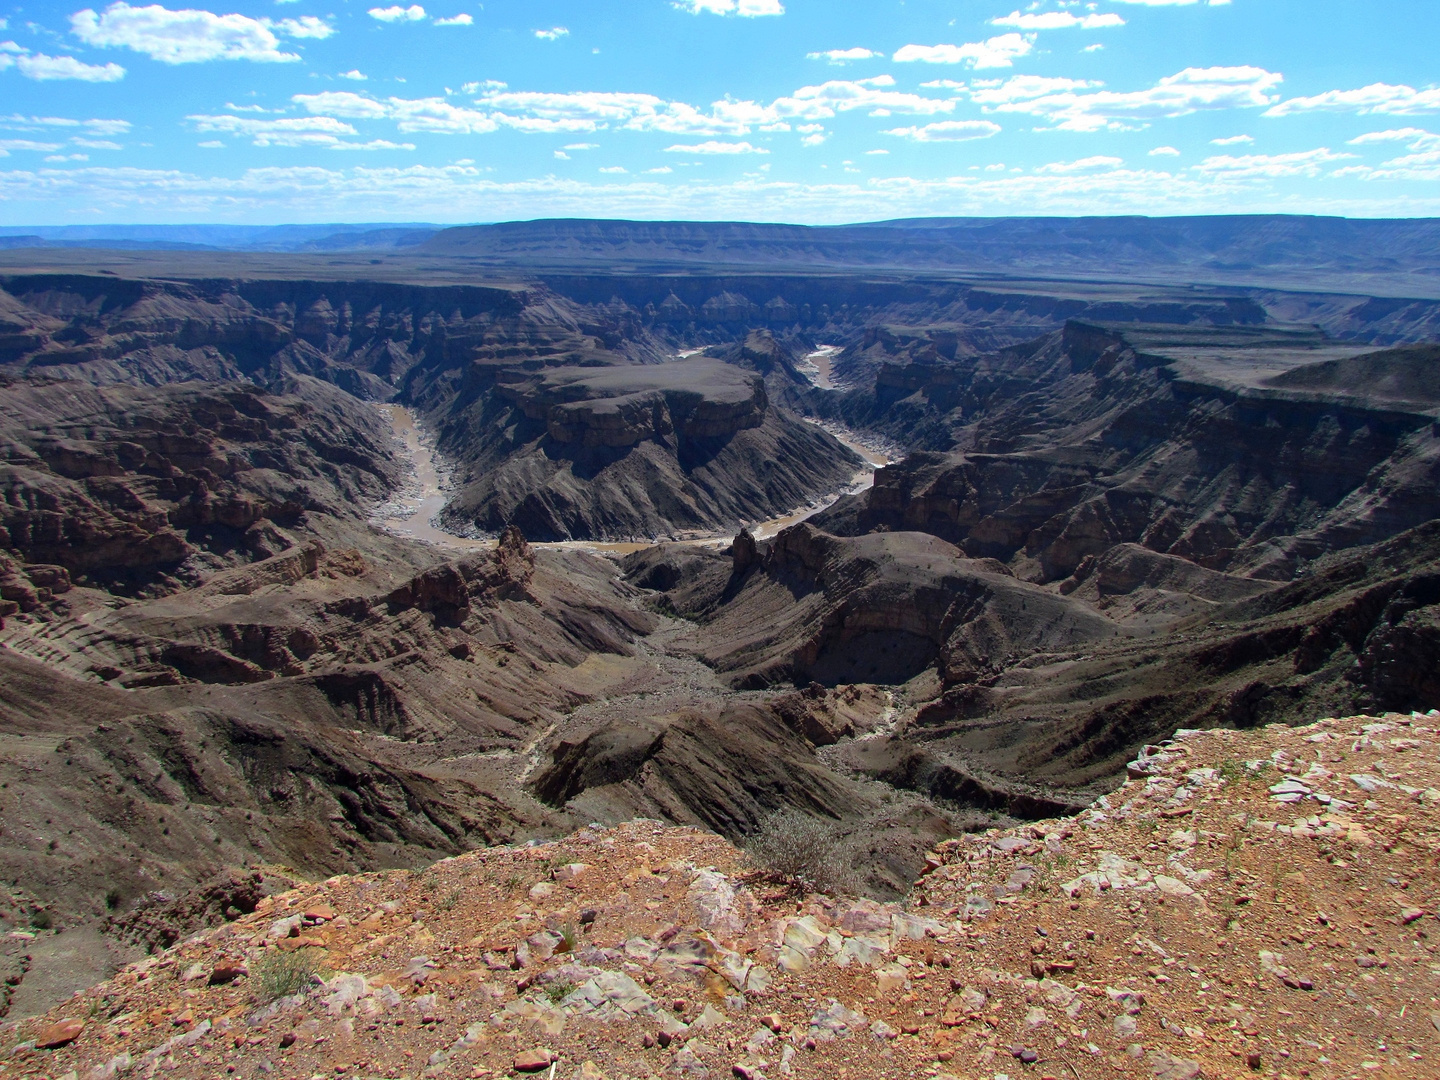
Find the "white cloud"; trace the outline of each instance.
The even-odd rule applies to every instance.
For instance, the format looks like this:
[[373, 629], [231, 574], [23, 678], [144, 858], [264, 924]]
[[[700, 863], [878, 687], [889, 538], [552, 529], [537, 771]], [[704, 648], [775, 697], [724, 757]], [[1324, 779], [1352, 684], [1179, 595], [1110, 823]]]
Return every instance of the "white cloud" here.
[[968, 120], [939, 122], [917, 127], [904, 127], [887, 130], [882, 133], [912, 140], [918, 142], [944, 142], [967, 141], [992, 137], [1000, 133], [1001, 126], [989, 121]]
[[224, 148], [226, 144], [220, 140], [208, 140], [197, 143], [197, 147], [210, 149], [219, 148]]
[[919, 115], [930, 115], [953, 111], [956, 102], [890, 90], [896, 81], [891, 76], [883, 75], [869, 79], [850, 81], [833, 80], [817, 86], [802, 87], [790, 95], [776, 100], [770, 107], [775, 113], [789, 118], [808, 119], [829, 119], [838, 113], [859, 109], [882, 110]]
[[802, 147], [811, 148], [821, 145], [827, 140], [829, 134], [822, 132], [817, 132], [806, 135], [800, 140]]
[[1024, 101], [1069, 91], [1090, 89], [1104, 84], [1097, 81], [1077, 80], [1060, 77], [1049, 77], [1030, 75], [1019, 75], [1003, 80], [977, 80], [972, 84], [971, 99], [980, 105], [995, 105], [1017, 101]]
[[583, 143], [577, 143], [565, 144], [564, 149], [568, 151], [586, 151], [599, 148], [599, 144], [593, 143], [585, 142]]
[[208, 134], [212, 133], [248, 137], [255, 146], [308, 147], [342, 150], [365, 150], [414, 149], [413, 144], [398, 144], [382, 140], [355, 142], [344, 137], [358, 134], [352, 126], [331, 117], [306, 117], [266, 120], [222, 114], [218, 115], [192, 115], [185, 118], [194, 124], [197, 131]]
[[362, 73], [357, 69], [352, 70], [341, 73], [337, 77], [353, 81], [368, 81], [368, 77]]
[[668, 166], [663, 166], [646, 170], [645, 171], [646, 174], [672, 174], [674, 170]]
[[91, 149], [96, 149], [117, 151], [124, 149], [122, 145], [111, 140], [85, 138], [76, 136], [71, 139], [72, 143]]
[[0, 116], [0, 128], [15, 130], [35, 130], [53, 127], [72, 129], [77, 128], [83, 129], [87, 134], [95, 136], [108, 136], [125, 134], [132, 128], [130, 122], [124, 120], [102, 119], [77, 120], [72, 118], [27, 116], [16, 114], [8, 116]]
[[[126, 73], [126, 69], [117, 64], [93, 65], [86, 64], [70, 56], [51, 56], [44, 54], [34, 54], [17, 46], [0, 53], [0, 71], [13, 66], [24, 76], [36, 81], [74, 80], [98, 83], [119, 81]], [[4, 45], [14, 45], [10, 41]]]
[[862, 47], [846, 49], [835, 49], [824, 51], [807, 53], [807, 58], [812, 60], [823, 59], [833, 64], [843, 64], [850, 61], [870, 59], [879, 57], [883, 54]]
[[339, 118], [347, 120], [393, 120], [401, 133], [484, 134], [498, 130], [499, 123], [486, 113], [453, 105], [442, 98], [410, 99], [391, 97], [383, 101], [346, 91], [332, 91], [311, 95], [294, 95], [291, 99], [320, 120]]
[[572, 160], [569, 154], [562, 150], [556, 150], [553, 155], [556, 160]]
[[945, 89], [957, 92], [962, 92], [968, 89], [967, 83], [946, 79], [940, 80], [933, 80], [921, 83], [920, 85], [922, 89]]
[[298, 54], [281, 51], [279, 37], [323, 39], [335, 32], [329, 24], [312, 16], [277, 21], [250, 18], [239, 14], [218, 15], [199, 9], [170, 10], [158, 4], [135, 8], [122, 1], [110, 4], [101, 15], [88, 8], [70, 16], [72, 32], [90, 46], [128, 48], [170, 65], [224, 59], [240, 59], [261, 62], [298, 62]]
[[539, 39], [553, 41], [569, 35], [569, 31], [566, 27], [560, 26], [556, 26], [550, 29], [538, 29], [533, 31], [534, 36]]
[[785, 10], [780, 0], [674, 0], [673, 7], [696, 15], [707, 12], [719, 15], [736, 15], [743, 17], [782, 16]]
[[816, 224], [942, 214], [959, 216], [1127, 214], [1172, 215], [1246, 212], [1332, 214], [1343, 216], [1440, 216], [1440, 188], [1386, 190], [1381, 181], [1400, 175], [1376, 172], [1352, 189], [1326, 184], [1302, 192], [1273, 179], [1145, 168], [1121, 168], [1066, 174], [972, 173], [928, 179], [903, 175], [833, 178], [808, 182], [766, 176], [708, 179], [697, 170], [630, 178], [553, 176], [498, 180], [477, 165], [344, 167], [311, 164], [219, 171], [229, 155], [216, 155], [216, 173], [90, 165], [0, 168], [0, 201], [39, 217], [58, 217], [64, 208], [83, 204], [98, 213], [139, 219], [161, 207], [183, 205], [192, 213], [229, 219], [289, 216], [302, 219], [320, 206], [340, 220], [420, 220], [458, 222], [564, 216], [728, 220], [783, 220]]
[[1348, 145], [1365, 145], [1389, 142], [1406, 142], [1412, 151], [1427, 151], [1440, 149], [1440, 136], [1423, 129], [1409, 127], [1405, 128], [1366, 133], [1348, 141]]
[[[1115, 0], [1115, 2], [1127, 3], [1152, 7], [1173, 6], [1191, 6], [1202, 1], [1202, 0]], [[1230, 4], [1232, 0], [1203, 0], [1207, 6], [1224, 6]]]
[[473, 25], [474, 21], [473, 17], [467, 13], [460, 13], [454, 16], [434, 19], [434, 25], [439, 26], [468, 26]]
[[1091, 53], [1101, 51], [1106, 47], [1101, 43], [1094, 43], [1084, 47], [1080, 52], [1087, 53]]
[[326, 115], [349, 120], [395, 120], [403, 132], [426, 131], [476, 134], [504, 127], [528, 133], [587, 134], [604, 130], [655, 132], [672, 135], [742, 137], [757, 129], [770, 132], [788, 131], [797, 121], [799, 134], [813, 137], [824, 129], [820, 122], [860, 108], [874, 115], [905, 114], [929, 116], [953, 111], [956, 102], [896, 91], [893, 77], [883, 75], [859, 81], [836, 80], [801, 88], [768, 104], [727, 98], [713, 103], [708, 110], [646, 94], [582, 91], [554, 93], [509, 90], [503, 83], [467, 83], [463, 89], [476, 95], [473, 109], [459, 108], [437, 98], [416, 100], [393, 97], [383, 100], [347, 91], [295, 95], [292, 100], [314, 115]]
[[885, 149], [874, 149], [864, 152], [868, 156], [885, 156], [889, 155], [890, 151]]
[[768, 150], [756, 147], [747, 142], [730, 143], [712, 140], [701, 143], [689, 145], [675, 145], [665, 148], [666, 153], [678, 153], [714, 155], [769, 154]]
[[1100, 91], [1085, 93], [1073, 91], [1049, 93], [1028, 100], [999, 103], [988, 111], [1029, 114], [1052, 124], [1058, 129], [1085, 132], [1143, 126], [1156, 119], [1184, 116], [1203, 110], [1258, 108], [1274, 103], [1274, 90], [1284, 77], [1260, 68], [1243, 66], [1235, 67], [1190, 68], [1162, 79], [1151, 89], [1129, 92]]
[[30, 140], [16, 139], [5, 139], [0, 141], [0, 156], [8, 156], [11, 151], [25, 151], [47, 153], [53, 153], [61, 148], [61, 144], [39, 142]]
[[1070, 162], [1055, 162], [1038, 167], [1034, 172], [1041, 174], [1062, 175], [1104, 169], [1112, 169], [1123, 164], [1123, 159], [1110, 156], [1092, 156]]
[[1245, 134], [1215, 139], [1210, 140], [1212, 145], [1223, 146], [1251, 144], [1255, 141], [1253, 137]]
[[424, 20], [426, 16], [425, 9], [419, 5], [412, 5], [405, 7], [396, 5], [383, 8], [378, 7], [369, 9], [367, 13], [373, 18], [380, 21], [389, 23], [402, 22], [416, 22]]
[[1148, 156], [1156, 157], [1159, 156], [1172, 156], [1176, 157], [1181, 156], [1181, 152], [1177, 148], [1166, 145], [1157, 147], [1148, 152]]
[[1093, 29], [1123, 26], [1126, 22], [1118, 15], [1113, 13], [1078, 16], [1070, 12], [1029, 13], [1025, 14], [1015, 11], [1009, 15], [990, 20], [992, 25], [1010, 27], [1021, 30], [1033, 31], [1072, 28]]
[[1289, 99], [1276, 104], [1266, 112], [1266, 116], [1281, 117], [1303, 112], [1348, 112], [1364, 115], [1370, 114], [1411, 115], [1428, 112], [1440, 111], [1440, 87], [1418, 91], [1407, 85], [1395, 85], [1376, 83], [1359, 89], [1345, 91], [1335, 90], [1312, 96]]
[[624, 174], [629, 173], [627, 169], [621, 166], [614, 166], [610, 167], [601, 167], [598, 171], [603, 174]]
[[323, 20], [313, 16], [305, 16], [298, 19], [287, 19], [272, 23], [267, 20], [261, 21], [279, 31], [282, 35], [299, 39], [307, 38], [321, 40], [327, 39], [335, 33], [334, 28]]
[[1309, 151], [1275, 155], [1214, 156], [1191, 168], [1206, 174], [1223, 174], [1229, 177], [1261, 177], [1272, 178], [1294, 176], [1318, 176], [1324, 166], [1337, 161], [1354, 158], [1354, 154], [1336, 153], [1324, 147]]
[[956, 64], [965, 63], [976, 69], [1010, 68], [1015, 58], [1027, 55], [1033, 50], [1034, 37], [1011, 33], [994, 37], [982, 42], [967, 43], [960, 46], [944, 44], [925, 46], [912, 44], [901, 47], [892, 58], [895, 62], [923, 62], [935, 64]]

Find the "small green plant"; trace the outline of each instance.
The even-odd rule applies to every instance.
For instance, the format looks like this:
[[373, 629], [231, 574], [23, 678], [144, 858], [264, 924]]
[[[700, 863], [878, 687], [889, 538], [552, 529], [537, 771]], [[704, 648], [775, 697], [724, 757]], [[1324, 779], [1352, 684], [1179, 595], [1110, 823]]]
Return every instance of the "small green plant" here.
[[456, 907], [464, 892], [458, 886], [437, 902], [437, 906], [440, 910], [449, 911]]
[[119, 889], [112, 887], [104, 895], [104, 901], [106, 909], [110, 911], [114, 911], [118, 909], [122, 899], [122, 895]]
[[271, 951], [258, 965], [254, 981], [259, 996], [264, 1004], [297, 994], [309, 984], [315, 975], [318, 967], [318, 957], [309, 949], [300, 949], [292, 952]]
[[1227, 783], [1234, 784], [1244, 779], [1246, 774], [1243, 764], [1238, 760], [1231, 758], [1227, 758], [1219, 763], [1218, 770], [1220, 777]]
[[558, 981], [550, 984], [546, 987], [544, 992], [547, 999], [554, 1005], [559, 1005], [575, 988], [574, 983], [567, 981]]
[[572, 953], [577, 950], [581, 942], [580, 931], [574, 923], [567, 923], [559, 931], [562, 941], [555, 951], [559, 953]]

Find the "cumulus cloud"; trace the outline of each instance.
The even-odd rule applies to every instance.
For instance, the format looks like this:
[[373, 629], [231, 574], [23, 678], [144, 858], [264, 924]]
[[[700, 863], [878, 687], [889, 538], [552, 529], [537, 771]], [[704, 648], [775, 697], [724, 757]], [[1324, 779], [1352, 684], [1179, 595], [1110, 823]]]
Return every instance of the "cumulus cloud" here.
[[879, 57], [883, 54], [861, 47], [846, 49], [835, 49], [824, 51], [807, 53], [807, 59], [817, 60], [822, 59], [838, 65], [853, 61], [869, 59]]
[[78, 120], [73, 118], [28, 116], [13, 114], [8, 116], [0, 116], [0, 128], [12, 130], [24, 130], [33, 131], [48, 128], [79, 129], [91, 136], [109, 136], [126, 134], [132, 127], [129, 121], [113, 119], [94, 119]]
[[8, 157], [11, 151], [24, 151], [44, 153], [53, 153], [61, 148], [61, 144], [53, 143], [44, 143], [31, 140], [17, 139], [2, 139], [0, 143], [0, 157]]
[[383, 101], [346, 91], [331, 91], [310, 95], [295, 95], [291, 99], [319, 120], [339, 118], [345, 120], [392, 120], [401, 133], [466, 134], [486, 134], [499, 129], [499, 123], [487, 113], [455, 105], [442, 98], [410, 99], [391, 97]]
[[1039, 174], [1057, 174], [1062, 175], [1104, 169], [1111, 169], [1123, 164], [1123, 159], [1110, 156], [1093, 156], [1069, 162], [1054, 162], [1039, 167], [1034, 171]]
[[[17, 46], [0, 52], [0, 71], [13, 67], [26, 77], [36, 81], [74, 80], [98, 83], [119, 81], [126, 73], [126, 69], [117, 64], [94, 65], [86, 64], [70, 56], [51, 56], [40, 53], [31, 53], [26, 49]], [[15, 44], [7, 41], [6, 46]]]
[[1061, 77], [1050, 77], [1030, 75], [1021, 75], [1002, 80], [977, 80], [971, 84], [970, 91], [972, 100], [982, 105], [995, 105], [1017, 101], [1026, 101], [1063, 92], [1090, 89], [1104, 84], [1098, 81], [1077, 80]]
[[549, 29], [537, 29], [533, 31], [534, 36], [539, 39], [553, 41], [569, 35], [569, 30], [565, 27], [561, 26], [557, 26]]
[[603, 174], [624, 174], [628, 173], [628, 170], [622, 166], [613, 166], [609, 167], [601, 167], [598, 171]]
[[305, 117], [268, 120], [222, 114], [218, 115], [192, 115], [187, 117], [198, 132], [249, 137], [255, 146], [306, 147], [341, 150], [414, 150], [414, 144], [399, 144], [383, 140], [357, 142], [345, 137], [358, 135], [353, 126], [330, 117]]
[[898, 114], [929, 116], [952, 112], [957, 102], [894, 90], [895, 79], [884, 75], [862, 80], [834, 80], [801, 88], [769, 103], [729, 99], [717, 100], [707, 109], [646, 94], [591, 91], [554, 92], [512, 91], [503, 82], [468, 83], [462, 88], [474, 96], [474, 108], [459, 107], [440, 99], [376, 98], [344, 90], [295, 95], [291, 100], [313, 115], [350, 120], [393, 120], [402, 132], [425, 131], [476, 134], [507, 128], [521, 132], [582, 135], [607, 130], [657, 132], [670, 135], [737, 138], [758, 130], [772, 132], [798, 131], [812, 146], [823, 139], [821, 122], [846, 112], [863, 109], [876, 116]]
[[171, 10], [157, 4], [136, 8], [122, 1], [110, 4], [101, 15], [88, 8], [70, 16], [72, 32], [89, 46], [127, 48], [171, 65], [223, 59], [248, 60], [258, 62], [295, 62], [299, 55], [281, 50], [279, 37], [323, 39], [335, 32], [329, 24], [315, 17], [282, 20], [256, 19], [238, 14], [217, 15], [209, 11], [189, 9]]
[[1093, 29], [1123, 26], [1126, 21], [1115, 13], [1099, 14], [1093, 13], [1081, 16], [1068, 12], [1030, 13], [1022, 14], [1015, 10], [1009, 15], [990, 20], [992, 25], [1010, 27], [1020, 30], [1033, 31], [1072, 28]]
[[1030, 114], [1063, 130], [1087, 132], [1109, 129], [1121, 130], [1145, 125], [1154, 120], [1189, 115], [1199, 111], [1244, 108], [1260, 108], [1273, 104], [1277, 96], [1273, 92], [1284, 76], [1254, 66], [1189, 68], [1160, 80], [1151, 89], [1129, 92], [1069, 90], [1044, 94], [1027, 100], [1000, 102], [986, 111]]
[[1148, 152], [1148, 156], [1156, 157], [1157, 156], [1181, 156], [1181, 152], [1177, 148], [1166, 145], [1157, 147]]
[[1356, 90], [1333, 90], [1314, 96], [1293, 98], [1274, 104], [1264, 115], [1272, 117], [1282, 117], [1298, 113], [1317, 112], [1346, 112], [1361, 115], [1373, 114], [1406, 115], [1440, 111], [1440, 87], [1418, 91], [1407, 85], [1395, 85], [1376, 83]]
[[990, 121], [944, 121], [921, 126], [904, 127], [886, 130], [882, 133], [920, 142], [944, 142], [967, 141], [992, 137], [1000, 133], [1001, 126]]
[[1275, 155], [1214, 156], [1191, 168], [1203, 174], [1221, 174], [1231, 177], [1260, 177], [1271, 178], [1297, 176], [1318, 176], [1323, 167], [1337, 161], [1354, 158], [1353, 154], [1334, 152], [1327, 148], [1319, 148], [1315, 150]]
[[768, 150], [756, 147], [747, 142], [723, 142], [712, 140], [701, 143], [688, 145], [677, 144], [664, 149], [668, 153], [679, 153], [713, 155], [768, 154]]
[[1209, 6], [1225, 6], [1231, 3], [1231, 0], [1114, 0], [1118, 2], [1152, 7], [1175, 6], [1191, 6], [1202, 2]]
[[376, 20], [389, 23], [404, 22], [416, 22], [424, 20], [426, 16], [426, 10], [421, 5], [412, 5], [405, 7], [396, 5], [382, 8], [378, 7], [369, 9], [367, 13]]
[[1440, 149], [1440, 136], [1421, 128], [1408, 127], [1404, 128], [1366, 133], [1348, 141], [1348, 145], [1364, 145], [1391, 142], [1407, 142], [1411, 150], [1428, 149]]
[[340, 73], [337, 77], [353, 81], [368, 81], [368, 77], [357, 69], [352, 70]]
[[720, 15], [736, 15], [740, 17], [782, 16], [785, 10], [780, 0], [674, 0], [673, 7], [693, 14], [710, 13]]
[[1210, 140], [1211, 145], [1224, 146], [1250, 144], [1255, 141], [1253, 137], [1245, 134], [1241, 134], [1234, 136], [1214, 139]]
[[941, 44], [930, 46], [911, 44], [901, 47], [892, 57], [895, 62], [923, 62], [935, 64], [967, 64], [976, 70], [1012, 67], [1014, 59], [1027, 55], [1033, 50], [1034, 36], [1011, 33], [994, 37], [982, 42], [975, 42], [958, 45]]
[[450, 26], [468, 26], [473, 25], [474, 20], [472, 16], [467, 13], [461, 13], [454, 16], [434, 19], [434, 25], [443, 27]]

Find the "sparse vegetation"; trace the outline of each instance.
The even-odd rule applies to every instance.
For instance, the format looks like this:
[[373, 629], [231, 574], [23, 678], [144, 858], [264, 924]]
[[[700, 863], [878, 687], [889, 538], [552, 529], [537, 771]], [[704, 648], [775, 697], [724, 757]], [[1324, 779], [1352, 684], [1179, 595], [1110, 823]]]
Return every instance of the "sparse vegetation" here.
[[581, 937], [578, 927], [573, 923], [566, 923], [560, 930], [562, 941], [555, 951], [558, 953], [575, 952], [580, 945]]
[[311, 949], [300, 949], [292, 952], [271, 951], [259, 964], [255, 972], [254, 985], [263, 1004], [297, 994], [308, 985], [316, 973], [318, 966], [318, 958]]
[[574, 983], [567, 981], [558, 981], [549, 984], [544, 991], [546, 997], [551, 1003], [557, 1005], [572, 993], [575, 988]]
[[780, 810], [765, 816], [745, 842], [745, 851], [757, 868], [797, 886], [834, 895], [857, 892], [858, 879], [851, 862], [848, 844], [836, 834], [836, 822], [792, 810]]

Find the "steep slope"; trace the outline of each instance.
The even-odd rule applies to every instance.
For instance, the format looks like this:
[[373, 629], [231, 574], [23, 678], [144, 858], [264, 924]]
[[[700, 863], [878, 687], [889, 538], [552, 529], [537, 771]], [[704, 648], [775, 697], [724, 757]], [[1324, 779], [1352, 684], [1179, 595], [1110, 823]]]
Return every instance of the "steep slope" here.
[[1174, 1080], [1250, 1075], [1423, 1078], [1434, 1074], [1436, 1045], [1432, 1021], [1436, 816], [1436, 718], [1387, 714], [1255, 732], [1186, 732], [1141, 754], [1122, 788], [1078, 815], [939, 842], [904, 905], [821, 895], [767, 875], [718, 837], [644, 822], [584, 830], [549, 844], [498, 849], [451, 858], [426, 871], [331, 878], [258, 900], [256, 909], [120, 972], [48, 1013], [5, 1029], [8, 1069], [21, 1078], [179, 1071], [191, 1075], [553, 1075], [598, 1078], [657, 1074], [877, 1078], [1021, 1075]]
[[[921, 442], [950, 451], [947, 456], [919, 454], [878, 474], [873, 490], [817, 521], [843, 531], [918, 527], [962, 544], [971, 555], [997, 557], [1033, 581], [1059, 581], [1119, 543], [1134, 543], [1215, 569], [1284, 581], [1324, 552], [1380, 540], [1439, 515], [1434, 405], [1368, 395], [1367, 361], [1313, 333], [1101, 327], [1071, 322], [1064, 331], [1027, 346], [972, 361], [899, 365], [882, 370], [873, 391], [853, 394], [849, 416], [893, 430], [910, 427]], [[1334, 392], [1317, 393], [1294, 384], [1313, 366], [1354, 376], [1319, 375]], [[1416, 372], [1428, 364], [1424, 349], [1385, 361]]]

